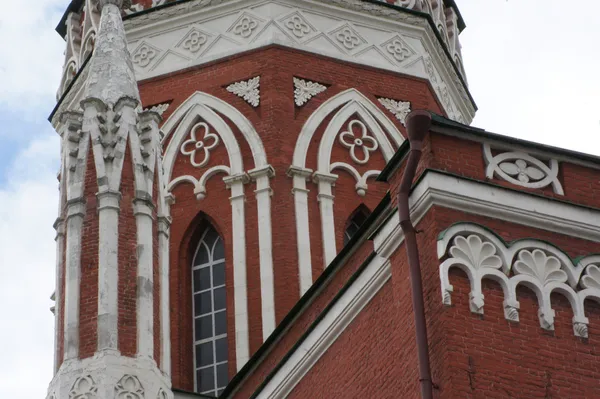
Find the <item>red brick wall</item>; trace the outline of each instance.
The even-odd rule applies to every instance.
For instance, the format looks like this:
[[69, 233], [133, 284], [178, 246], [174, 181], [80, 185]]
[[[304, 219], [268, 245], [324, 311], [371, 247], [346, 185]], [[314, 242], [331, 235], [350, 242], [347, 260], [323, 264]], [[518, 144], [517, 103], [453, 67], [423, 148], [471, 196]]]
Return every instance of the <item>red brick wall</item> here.
[[[273, 253], [276, 320], [281, 321], [299, 298], [299, 291], [294, 204], [292, 191], [292, 179], [286, 176], [299, 133], [308, 117], [326, 100], [348, 88], [356, 88], [386, 113], [401, 132], [405, 130], [394, 117], [378, 103], [377, 96], [411, 101], [414, 109], [423, 108], [441, 112], [428, 83], [418, 79], [276, 47], [270, 47], [141, 83], [140, 90], [144, 105], [173, 101], [164, 116], [165, 121], [179, 105], [198, 90], [211, 94], [227, 102], [245, 115], [255, 127], [265, 146], [268, 162], [276, 169], [276, 176], [270, 180], [273, 191], [272, 203]], [[227, 250], [228, 287], [232, 288], [231, 253], [231, 207], [228, 199], [231, 193], [223, 187], [222, 174], [209, 180], [206, 198], [201, 201], [194, 199], [191, 185], [183, 184], [175, 189], [176, 203], [172, 206], [171, 263], [172, 339], [173, 381], [175, 388], [192, 389], [191, 302], [188, 271], [190, 261], [183, 254], [191, 244], [183, 241], [198, 213], [202, 211], [218, 222]], [[262, 332], [257, 220], [254, 182], [245, 187], [249, 327], [250, 331], [250, 353], [255, 352], [262, 343]], [[341, 175], [335, 187], [334, 213], [339, 251], [343, 243], [343, 228], [352, 212], [362, 203], [372, 210], [385, 194], [387, 185], [370, 180], [367, 197], [359, 197], [354, 189], [356, 182], [346, 171], [335, 171]], [[317, 278], [323, 269], [320, 219], [317, 199], [318, 187], [310, 181], [309, 208], [313, 278]], [[226, 90], [228, 84], [261, 75], [260, 89], [261, 101], [259, 108], [253, 108], [242, 99]], [[301, 107], [295, 107], [293, 96], [293, 76], [325, 84], [330, 88]], [[192, 168], [185, 156], [179, 156], [172, 177], [190, 174], [198, 178], [207, 168], [221, 164], [230, 165], [224, 147], [221, 143], [212, 153], [209, 165], [201, 169]], [[235, 373], [233, 301], [228, 299], [228, 329], [230, 337], [230, 373]], [[254, 164], [248, 145], [234, 126], [230, 123], [241, 147], [245, 170], [253, 169]], [[307, 168], [316, 169], [316, 154], [323, 127], [312, 137]], [[359, 171], [384, 168], [385, 162], [380, 153], [370, 153], [373, 159], [365, 169], [358, 167]], [[331, 161], [348, 160], [348, 150], [336, 142]], [[228, 288], [228, 298], [232, 298], [233, 292]]]
[[93, 356], [97, 348], [97, 325], [98, 303], [98, 256], [99, 234], [99, 222], [97, 214], [97, 177], [91, 144], [87, 156], [84, 196], [86, 203], [86, 212], [83, 225], [81, 243], [81, 271], [80, 294], [80, 331], [79, 354], [82, 359]]

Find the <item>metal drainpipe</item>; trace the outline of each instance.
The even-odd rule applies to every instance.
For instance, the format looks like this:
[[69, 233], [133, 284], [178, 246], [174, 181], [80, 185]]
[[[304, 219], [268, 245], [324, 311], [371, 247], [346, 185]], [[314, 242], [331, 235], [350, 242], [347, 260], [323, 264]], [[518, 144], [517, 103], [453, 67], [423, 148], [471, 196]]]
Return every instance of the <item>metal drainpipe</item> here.
[[431, 125], [431, 115], [426, 111], [418, 110], [410, 113], [406, 119], [406, 125], [410, 147], [410, 151], [407, 163], [397, 195], [400, 220], [400, 224], [405, 236], [405, 246], [408, 259], [410, 274], [412, 299], [415, 322], [416, 343], [418, 351], [419, 379], [421, 390], [421, 398], [426, 399], [433, 399], [433, 383], [432, 383], [424, 303], [420, 262], [416, 237], [416, 231], [410, 217], [409, 196], [416, 170], [421, 157], [423, 141]]

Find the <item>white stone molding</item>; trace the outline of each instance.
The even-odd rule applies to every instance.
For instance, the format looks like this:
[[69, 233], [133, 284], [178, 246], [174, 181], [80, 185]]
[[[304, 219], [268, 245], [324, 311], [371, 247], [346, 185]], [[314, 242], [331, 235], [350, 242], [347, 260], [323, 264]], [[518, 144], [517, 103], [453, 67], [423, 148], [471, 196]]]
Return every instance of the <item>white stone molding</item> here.
[[[161, 52], [147, 67], [135, 64], [138, 80], [147, 79], [271, 45], [277, 45], [335, 58], [345, 62], [353, 62], [420, 78], [430, 79], [423, 61], [428, 56], [438, 83], [432, 86], [446, 113], [451, 117], [466, 123], [472, 120], [475, 110], [464, 85], [452, 63], [461, 57], [459, 47], [447, 53], [426, 18], [390, 8], [357, 0], [251, 0], [244, 2], [229, 0], [196, 0], [184, 5], [174, 5], [150, 13], [133, 16], [126, 21], [132, 54], [143, 43]], [[199, 38], [192, 48], [191, 40], [187, 49], [183, 45], [191, 36]], [[455, 26], [456, 35], [448, 42], [450, 47], [457, 42], [458, 32]], [[441, 100], [445, 89], [447, 100]]]
[[410, 102], [406, 101], [399, 101], [387, 98], [378, 98], [378, 101], [396, 117], [396, 119], [402, 123], [402, 125], [405, 125], [405, 121], [406, 117], [411, 111], [411, 106]]
[[294, 92], [295, 104], [300, 107], [305, 104], [313, 97], [320, 93], [324, 92], [328, 88], [323, 85], [318, 83], [305, 80], [294, 77], [293, 80], [295, 89]]
[[126, 374], [118, 381], [115, 387], [115, 399], [145, 399], [144, 390], [142, 385], [137, 377], [133, 375]]
[[[399, 147], [404, 139], [393, 123], [387, 117], [384, 112], [358, 91], [354, 89], [349, 89], [325, 101], [307, 120], [297, 140], [293, 158], [293, 170], [306, 170], [306, 161], [309, 147], [316, 130], [330, 114], [335, 113], [328, 124], [321, 140], [318, 151], [317, 170], [314, 175], [314, 179], [318, 186], [318, 195], [320, 210], [323, 241], [324, 261], [327, 266], [337, 253], [335, 242], [335, 234], [333, 220], [333, 198], [332, 187], [337, 176], [331, 174], [331, 155], [334, 143], [341, 129], [347, 124], [349, 119], [357, 115], [360, 119], [359, 123], [372, 134], [377, 143], [377, 147], [387, 161], [395, 154], [394, 145]], [[303, 227], [308, 224], [308, 208], [304, 206], [306, 183], [300, 178], [294, 177], [294, 197], [300, 196], [299, 200], [295, 202], [297, 223], [298, 247], [304, 246], [307, 232]], [[359, 187], [359, 194], [364, 191]]]
[[494, 156], [492, 152], [492, 146], [486, 142], [483, 146], [486, 165], [486, 178], [491, 179], [496, 176], [513, 184], [523, 187], [537, 189], [552, 185], [554, 193], [564, 196], [564, 191], [558, 178], [559, 168], [559, 162], [555, 159], [549, 159], [547, 164], [541, 160], [531, 155], [524, 152], [511, 150], [502, 152], [498, 150], [498, 154]]
[[332, 189], [338, 176], [328, 173], [323, 173], [318, 171], [313, 174], [313, 180], [318, 186], [318, 198], [321, 220], [322, 241], [324, 256], [324, 268], [328, 266], [337, 254], [335, 228], [333, 207], [334, 199]]
[[[474, 224], [464, 223], [453, 226], [441, 234], [438, 244], [438, 255], [440, 259], [447, 257], [440, 266], [441, 289], [444, 304], [451, 305], [450, 296], [453, 289], [449, 282], [448, 271], [451, 267], [459, 267], [467, 273], [471, 286], [471, 312], [483, 314], [484, 298], [481, 287], [481, 279], [488, 278], [496, 281], [501, 285], [505, 297], [504, 306], [507, 320], [519, 322], [518, 313], [519, 305], [516, 292], [518, 285], [526, 286], [536, 294], [539, 306], [538, 315], [541, 327], [547, 330], [553, 330], [555, 313], [551, 305], [550, 297], [553, 292], [560, 293], [569, 300], [574, 314], [572, 321], [575, 336], [586, 337], [589, 322], [584, 313], [584, 302], [587, 297], [600, 302], [600, 281], [596, 279], [599, 270], [596, 264], [597, 258], [580, 261], [576, 264], [561, 250], [545, 242], [533, 239], [521, 240], [507, 245], [491, 231]], [[581, 278], [584, 267], [586, 275]], [[583, 290], [577, 291], [580, 284]]]
[[257, 399], [275, 399], [287, 397], [301, 380], [368, 304], [371, 300], [391, 278], [391, 269], [389, 261], [379, 256], [375, 256], [366, 268], [329, 310], [302, 342], [286, 360], [257, 395]]
[[355, 188], [358, 195], [362, 197], [366, 195], [368, 188], [367, 180], [370, 178], [375, 178], [382, 172], [377, 170], [370, 170], [361, 175], [353, 166], [344, 162], [336, 162], [330, 165], [330, 172], [332, 172], [336, 169], [340, 169], [346, 171], [354, 177], [357, 182]]
[[[219, 136], [215, 133], [211, 133], [208, 125], [202, 121], [193, 126], [190, 132], [190, 138], [182, 143], [180, 150], [183, 155], [188, 155], [190, 159], [190, 163], [197, 168], [201, 168], [207, 165], [210, 160], [210, 151], [216, 147], [220, 142]], [[203, 130], [203, 137], [198, 137], [198, 130]], [[196, 162], [197, 154], [201, 153], [200, 162]], [[208, 138], [209, 144], [204, 143]]]
[[238, 372], [244, 366], [249, 359], [249, 337], [247, 297], [246, 251], [245, 228], [245, 203], [244, 185], [248, 180], [248, 175], [243, 173], [227, 177], [223, 180], [231, 191], [230, 199], [232, 208], [233, 262], [234, 289], [235, 332], [236, 352], [236, 364]]
[[258, 76], [245, 81], [236, 82], [226, 87], [228, 91], [242, 98], [247, 102], [254, 107], [258, 107], [260, 102], [260, 76]]
[[263, 341], [267, 339], [276, 327], [275, 308], [274, 281], [274, 274], [272, 248], [272, 236], [271, 203], [272, 190], [270, 187], [270, 178], [275, 177], [275, 170], [270, 166], [251, 170], [247, 173], [252, 180], [256, 182], [256, 188], [255, 192], [257, 205], [259, 244], [260, 277], [261, 285], [261, 298]]
[[[365, 124], [360, 119], [355, 119], [348, 122], [347, 129], [339, 134], [338, 139], [341, 145], [348, 149], [350, 156], [354, 162], [360, 165], [367, 164], [370, 158], [370, 153], [378, 149], [379, 145], [376, 139], [370, 136]], [[360, 138], [355, 136], [354, 129], [357, 125], [361, 132]], [[362, 150], [363, 156], [361, 157], [357, 156], [357, 149]]]
[[295, 218], [296, 226], [299, 275], [300, 297], [313, 285], [310, 237], [308, 214], [308, 195], [309, 191], [306, 187], [306, 182], [311, 178], [313, 171], [309, 169], [291, 166], [287, 171], [287, 175], [293, 178], [293, 186], [292, 193], [294, 197]]

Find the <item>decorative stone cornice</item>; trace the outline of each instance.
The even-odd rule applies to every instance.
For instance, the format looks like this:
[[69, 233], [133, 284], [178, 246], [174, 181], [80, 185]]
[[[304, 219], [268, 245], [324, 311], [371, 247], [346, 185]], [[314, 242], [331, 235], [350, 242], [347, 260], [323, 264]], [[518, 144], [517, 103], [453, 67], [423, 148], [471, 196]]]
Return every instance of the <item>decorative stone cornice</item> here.
[[506, 319], [513, 322], [519, 322], [519, 303], [517, 299], [517, 286], [526, 285], [535, 292], [539, 307], [538, 314], [541, 328], [554, 331], [554, 319], [555, 315], [550, 298], [555, 291], [568, 299], [573, 311], [573, 331], [576, 336], [587, 338], [589, 320], [585, 317], [584, 306], [587, 299], [600, 300], [600, 256], [595, 255], [579, 258], [574, 261], [558, 248], [544, 241], [533, 239], [519, 240], [513, 243], [506, 243], [489, 229], [470, 223], [463, 223], [454, 225], [440, 234], [438, 241], [438, 258], [445, 259], [440, 265], [442, 300], [445, 305], [450, 305], [453, 288], [449, 281], [449, 268], [458, 267], [468, 275], [471, 284], [470, 305], [472, 312], [482, 314], [485, 305], [481, 282], [484, 279], [490, 279], [500, 284], [504, 295], [504, 310]]
[[67, 221], [71, 218], [76, 216], [84, 218], [86, 210], [86, 200], [82, 197], [71, 199], [66, 201], [66, 215], [65, 220]]

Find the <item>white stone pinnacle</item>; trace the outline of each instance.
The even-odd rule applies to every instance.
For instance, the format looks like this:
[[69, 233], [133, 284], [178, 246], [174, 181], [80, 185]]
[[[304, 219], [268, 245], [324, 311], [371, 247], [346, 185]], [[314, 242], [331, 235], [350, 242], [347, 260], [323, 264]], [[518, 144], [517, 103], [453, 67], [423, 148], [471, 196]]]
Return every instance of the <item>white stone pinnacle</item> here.
[[100, 26], [97, 34], [94, 52], [91, 60], [89, 76], [86, 85], [85, 98], [97, 98], [107, 104], [115, 105], [120, 98], [127, 97], [140, 101], [139, 92], [127, 43], [120, 10], [124, 0], [100, 0], [101, 13]]

